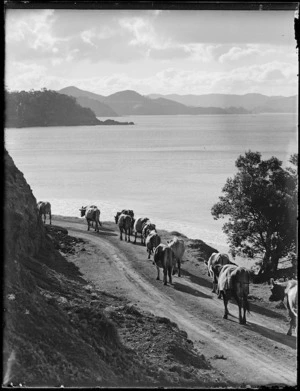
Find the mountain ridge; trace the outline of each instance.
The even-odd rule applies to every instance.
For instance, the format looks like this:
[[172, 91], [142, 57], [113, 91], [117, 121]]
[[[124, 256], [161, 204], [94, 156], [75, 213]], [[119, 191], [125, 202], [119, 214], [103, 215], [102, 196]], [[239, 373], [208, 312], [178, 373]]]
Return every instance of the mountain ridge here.
[[[297, 95], [288, 97], [280, 96], [269, 96], [258, 93], [248, 93], [243, 95], [231, 94], [206, 94], [200, 95], [158, 94], [142, 95], [133, 90], [124, 90], [105, 96], [78, 89], [77, 87], [71, 86], [58, 91], [60, 93], [70, 94], [71, 96], [76, 97], [79, 104], [81, 99], [89, 108], [95, 111], [91, 106], [92, 100], [96, 101], [106, 106], [106, 110], [113, 110], [109, 116], [115, 116], [114, 113], [121, 116], [132, 115], [176, 115], [189, 114], [193, 115], [206, 114], [251, 114], [284, 112], [289, 113], [297, 112]], [[108, 116], [98, 111], [96, 115], [101, 116]]]

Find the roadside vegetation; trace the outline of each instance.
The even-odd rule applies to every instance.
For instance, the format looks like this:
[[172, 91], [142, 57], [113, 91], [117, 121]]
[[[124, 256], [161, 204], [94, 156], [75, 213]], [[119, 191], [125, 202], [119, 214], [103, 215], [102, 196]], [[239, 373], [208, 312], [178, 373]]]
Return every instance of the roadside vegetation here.
[[238, 170], [237, 174], [232, 178], [228, 178], [222, 190], [224, 195], [219, 197], [220, 201], [213, 206], [211, 212], [215, 219], [227, 218], [222, 230], [227, 234], [232, 256], [241, 255], [251, 259], [261, 257], [260, 269], [256, 281], [266, 281], [271, 277], [275, 277], [280, 259], [286, 258], [295, 268], [297, 257], [298, 181], [297, 176], [298, 154], [294, 154], [290, 158], [291, 167], [283, 168], [280, 160], [275, 157], [263, 161], [259, 152], [247, 151], [244, 156], [239, 156], [235, 164]]

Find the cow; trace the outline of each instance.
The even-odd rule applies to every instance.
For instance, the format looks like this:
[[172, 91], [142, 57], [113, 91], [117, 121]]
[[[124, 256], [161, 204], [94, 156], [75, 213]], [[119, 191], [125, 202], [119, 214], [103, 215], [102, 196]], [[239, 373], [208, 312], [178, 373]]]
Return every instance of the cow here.
[[81, 217], [83, 217], [85, 216], [87, 221], [88, 227], [88, 231], [90, 230], [90, 226], [91, 222], [95, 222], [95, 231], [98, 232], [99, 232], [99, 225], [102, 226], [101, 222], [100, 221], [100, 211], [98, 207], [94, 205], [90, 206], [82, 206], [82, 208], [78, 210], [81, 212]]
[[148, 259], [150, 259], [150, 256], [158, 245], [161, 243], [161, 239], [160, 237], [155, 230], [153, 230], [147, 235], [146, 242], [146, 246], [148, 254]]
[[147, 221], [149, 221], [150, 220], [146, 217], [142, 217], [135, 220], [134, 225], [133, 231], [134, 231], [135, 238], [133, 243], [135, 244], [136, 242], [137, 234], [140, 233], [141, 235], [141, 243], [144, 244], [142, 233], [143, 228]]
[[133, 210], [128, 210], [124, 209], [120, 212], [117, 212], [115, 216], [114, 215], [115, 221], [115, 223], [118, 224], [118, 220], [120, 215], [123, 214], [131, 216], [132, 220], [131, 221], [131, 225], [132, 223], [130, 230], [130, 234], [132, 234], [134, 223], [135, 222], [134, 218], [134, 214]]
[[44, 216], [44, 225], [46, 222], [46, 214], [49, 214], [50, 225], [52, 224], [51, 221], [51, 204], [48, 202], [39, 201], [37, 204], [38, 212], [39, 212], [39, 216]]
[[[181, 273], [181, 263], [183, 255], [185, 251], [185, 244], [183, 239], [179, 239], [178, 237], [174, 236], [172, 240], [167, 241], [167, 245], [171, 248], [174, 254], [177, 261], [177, 265], [178, 277], [180, 277]], [[176, 271], [176, 267], [174, 267], [173, 273], [174, 275]]]
[[176, 259], [174, 253], [169, 246], [163, 244], [159, 244], [156, 248], [154, 254], [154, 259], [153, 264], [155, 264], [157, 268], [157, 280], [160, 280], [160, 268], [162, 268], [163, 269], [164, 277], [163, 276], [164, 285], [167, 285], [167, 274], [169, 277], [169, 283], [172, 284], [172, 278], [173, 270], [176, 265]]
[[[237, 265], [228, 264], [223, 266], [217, 265], [216, 267], [220, 269], [218, 283], [218, 287], [219, 291], [223, 298], [225, 312], [223, 318], [227, 319], [229, 312], [227, 307], [228, 301], [232, 296], [236, 300], [239, 310], [239, 324], [246, 324], [246, 311], [250, 314], [249, 307], [248, 297], [249, 291], [250, 273], [246, 268], [237, 266]], [[242, 308], [243, 310], [243, 317], [242, 314]]]
[[122, 214], [119, 216], [118, 223], [118, 224], [120, 232], [120, 240], [124, 240], [122, 238], [122, 234], [124, 231], [125, 235], [125, 241], [131, 242], [130, 241], [130, 234], [132, 219], [130, 215]]
[[203, 262], [207, 265], [208, 270], [208, 274], [213, 280], [213, 287], [212, 292], [214, 293], [218, 293], [218, 297], [220, 298], [221, 297], [219, 292], [216, 292], [218, 285], [218, 279], [220, 268], [216, 267], [218, 265], [225, 266], [223, 265], [229, 264], [233, 264], [230, 260], [228, 255], [224, 253], [219, 253], [213, 252], [208, 260]]
[[133, 218], [134, 218], [134, 214], [133, 210], [128, 210], [124, 209], [120, 212], [118, 212], [117, 211], [116, 216], [114, 216], [116, 224], [118, 223], [119, 216], [122, 214], [129, 215]]
[[292, 336], [292, 329], [294, 325], [297, 330], [297, 304], [298, 300], [297, 281], [295, 280], [290, 280], [285, 282], [279, 283], [281, 282], [275, 282], [272, 277], [270, 281], [271, 285], [271, 296], [269, 297], [269, 301], [277, 301], [281, 300], [283, 302], [286, 297], [286, 306], [288, 310], [288, 314], [290, 319], [290, 325], [288, 330], [287, 335]]
[[146, 242], [146, 239], [149, 233], [154, 230], [156, 233], [156, 225], [150, 222], [152, 221], [148, 220], [144, 225], [142, 231], [142, 235], [144, 243]]

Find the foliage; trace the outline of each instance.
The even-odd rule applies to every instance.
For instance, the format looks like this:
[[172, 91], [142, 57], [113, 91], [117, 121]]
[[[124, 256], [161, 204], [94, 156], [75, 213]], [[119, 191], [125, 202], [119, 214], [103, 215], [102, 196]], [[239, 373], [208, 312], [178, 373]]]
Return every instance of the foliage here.
[[22, 127], [45, 126], [50, 126], [89, 125], [94, 125], [100, 123], [91, 109], [82, 107], [77, 103], [75, 98], [46, 89], [39, 91], [29, 90], [29, 92], [25, 91], [21, 91], [5, 92], [5, 127]]
[[[248, 257], [263, 256], [260, 273], [265, 274], [266, 278], [277, 270], [279, 259], [288, 255], [292, 261], [296, 256], [297, 222], [297, 198], [298, 194], [297, 173], [295, 168], [282, 169], [282, 162], [275, 157], [263, 161], [259, 152], [248, 151], [244, 156], [240, 155], [235, 164], [239, 172], [232, 178], [228, 178], [222, 190], [225, 195], [219, 197], [220, 201], [212, 207], [211, 212], [215, 219], [229, 217], [222, 230], [227, 234], [232, 254], [244, 255]], [[294, 165], [298, 165], [298, 154], [291, 155], [290, 162]]]

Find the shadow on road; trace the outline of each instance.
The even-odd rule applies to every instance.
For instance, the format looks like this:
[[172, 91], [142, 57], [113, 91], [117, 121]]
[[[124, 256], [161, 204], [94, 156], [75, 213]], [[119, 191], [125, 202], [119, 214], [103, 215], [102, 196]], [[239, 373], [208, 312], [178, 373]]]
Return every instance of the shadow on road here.
[[194, 275], [187, 271], [183, 269], [181, 269], [181, 275], [189, 277], [191, 282], [199, 285], [205, 287], [213, 289], [212, 288], [212, 282], [209, 281], [201, 277], [197, 276]]
[[285, 345], [293, 349], [296, 349], [296, 337], [294, 336], [288, 336], [282, 333], [277, 332], [266, 327], [252, 323], [247, 321], [246, 327], [252, 331], [257, 333], [265, 337], [274, 341]]
[[273, 318], [286, 319], [286, 314], [281, 314], [269, 309], [259, 306], [255, 304], [250, 301], [250, 311], [253, 312]]
[[[281, 314], [274, 311], [270, 309], [266, 308], [263, 307], [253, 303], [252, 301], [249, 301], [250, 307], [250, 311], [253, 312], [266, 316], [273, 318], [284, 319], [286, 319], [286, 314]], [[186, 276], [191, 279], [190, 280], [191, 282], [207, 288], [212, 288], [212, 282], [204, 278], [197, 276], [194, 275], [187, 271], [183, 269], [181, 271], [182, 276]], [[237, 304], [234, 300], [230, 299], [230, 303], [237, 305]], [[210, 296], [211, 299], [214, 296]]]
[[203, 298], [210, 299], [212, 298], [212, 296], [205, 294], [201, 292], [183, 284], [177, 282], [173, 282], [174, 288], [175, 289], [182, 292], [190, 294], [194, 296]]

